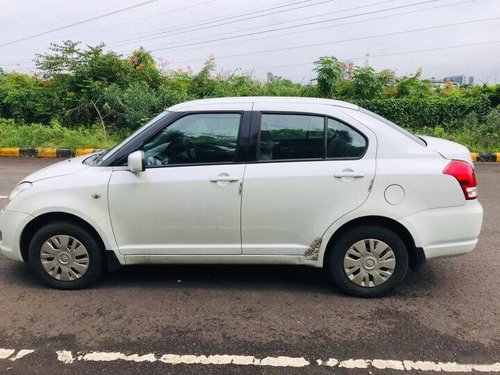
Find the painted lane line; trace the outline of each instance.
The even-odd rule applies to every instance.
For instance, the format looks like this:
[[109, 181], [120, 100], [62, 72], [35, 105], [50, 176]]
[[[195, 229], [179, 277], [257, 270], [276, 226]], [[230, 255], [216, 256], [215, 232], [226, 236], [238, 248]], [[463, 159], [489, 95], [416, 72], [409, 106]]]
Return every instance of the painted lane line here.
[[13, 349], [6, 349], [0, 348], [0, 359], [5, 359], [14, 354], [15, 350]]
[[376, 368], [379, 369], [384, 369], [401, 370], [399, 371], [406, 370], [402, 361], [394, 360], [385, 360], [375, 359], [371, 361], [371, 365]]
[[60, 361], [66, 364], [70, 364], [74, 362], [75, 359], [74, 358], [71, 351], [61, 350], [63, 351], [56, 351], [58, 361]]
[[161, 362], [174, 365], [179, 364], [211, 364], [224, 365], [229, 364], [248, 365], [252, 365], [257, 363], [256, 358], [252, 356], [243, 356], [221, 355], [198, 356], [188, 355], [166, 354], [159, 359], [160, 363]]
[[[71, 364], [78, 361], [107, 362], [111, 361], [146, 362], [152, 363], [157, 362], [174, 365], [182, 364], [187, 365], [193, 364], [204, 365], [240, 365], [282, 367], [305, 367], [313, 365], [303, 357], [289, 357], [285, 356], [258, 358], [253, 356], [233, 355], [189, 355], [167, 354], [158, 357], [153, 353], [128, 355], [120, 352], [79, 352], [76, 356], [70, 351], [63, 350], [56, 351], [57, 360], [66, 364]], [[470, 373], [474, 372], [491, 373], [500, 373], [500, 362], [489, 364], [462, 364], [454, 362], [444, 362], [371, 359], [349, 359], [340, 361], [334, 358], [326, 360], [319, 359], [314, 362], [319, 366], [336, 367], [350, 369], [365, 369], [369, 368], [398, 370], [399, 371], [415, 371], [454, 373]], [[16, 349], [10, 349], [0, 348], [0, 359], [18, 360], [34, 352], [32, 349], [20, 349], [16, 354]]]
[[[416, 370], [434, 372], [462, 372], [467, 373], [474, 372], [485, 372], [489, 373], [496, 372], [500, 372], [500, 363], [486, 364], [461, 364], [454, 362], [450, 362], [414, 361], [385, 360], [377, 359], [370, 360], [358, 359], [351, 359], [339, 362], [337, 366], [352, 369], [365, 369], [371, 367], [378, 369], [387, 369], [405, 371]], [[331, 367], [335, 366], [337, 360], [332, 358], [325, 362], [318, 360], [318, 364]]]
[[[366, 369], [370, 368], [403, 371], [409, 371], [413, 370], [433, 372], [460, 372], [465, 373], [480, 372], [487, 373], [500, 372], [500, 363], [486, 364], [462, 364], [454, 362], [443, 362], [375, 359], [349, 359], [341, 361], [335, 358], [324, 360], [318, 359], [311, 363], [303, 357], [289, 357], [285, 356], [258, 358], [253, 356], [233, 355], [191, 355], [165, 354], [159, 357], [153, 353], [128, 355], [120, 352], [79, 352], [76, 356], [70, 351], [61, 350], [56, 352], [59, 361], [68, 364], [78, 361], [107, 362], [111, 361], [146, 362], [152, 363], [157, 362], [173, 365], [237, 365], [283, 367], [306, 367], [315, 365], [351, 369]], [[12, 355], [5, 351], [4, 355]]]
[[305, 359], [303, 357], [297, 358], [281, 356], [282, 357], [268, 357], [261, 360], [259, 364], [261, 366], [287, 367], [304, 367], [309, 365], [310, 363]]
[[11, 356], [17, 351], [14, 349], [8, 349], [0, 348], [0, 359], [5, 359], [9, 358], [11, 361], [15, 361], [26, 356], [26, 355], [30, 354], [34, 352], [34, 350], [28, 349], [23, 349], [19, 350], [15, 356]]
[[91, 361], [112, 361], [121, 360], [135, 362], [156, 362], [157, 360], [154, 354], [138, 355], [139, 354], [127, 355], [117, 352], [109, 352], [111, 353], [103, 352], [92, 352], [81, 356], [78, 356], [78, 360]]
[[23, 350], [19, 350], [17, 354], [13, 357], [9, 358], [11, 361], [15, 361], [24, 357], [29, 354], [33, 353], [34, 351], [35, 350], [27, 349], [21, 349]]
[[[127, 355], [117, 352], [93, 352], [77, 356], [77, 360], [90, 361], [111, 361], [120, 360], [136, 362], [155, 362], [157, 361], [172, 365], [181, 364], [223, 365], [233, 364], [238, 365], [270, 366], [275, 367], [304, 367], [309, 365], [309, 362], [303, 358], [297, 358], [281, 356], [282, 357], [268, 357], [261, 359], [250, 356], [216, 355], [188, 355], [166, 354], [158, 358], [154, 354], [150, 353], [145, 355], [131, 354], [133, 355]], [[74, 358], [70, 351], [70, 354], [65, 353], [66, 363], [72, 363]], [[67, 362], [71, 359], [71, 362]]]
[[352, 369], [355, 368], [360, 368], [365, 369], [369, 367], [371, 363], [367, 360], [359, 359], [353, 360], [355, 359], [348, 359], [350, 360], [341, 361], [338, 366], [344, 368]]

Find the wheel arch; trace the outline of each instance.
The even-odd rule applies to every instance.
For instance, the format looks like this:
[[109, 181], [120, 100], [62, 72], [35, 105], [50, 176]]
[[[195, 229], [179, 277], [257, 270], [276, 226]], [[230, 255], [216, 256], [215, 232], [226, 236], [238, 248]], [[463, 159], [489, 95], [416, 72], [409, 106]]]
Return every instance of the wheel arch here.
[[102, 251], [106, 250], [104, 242], [97, 230], [89, 223], [83, 219], [75, 215], [64, 212], [51, 212], [49, 213], [45, 213], [34, 218], [26, 225], [22, 232], [20, 239], [20, 247], [22, 258], [26, 263], [29, 259], [29, 244], [31, 239], [37, 230], [42, 227], [42, 226], [51, 222], [61, 221], [74, 223], [83, 227], [91, 233], [99, 243]]
[[409, 262], [409, 267], [413, 270], [418, 270], [425, 261], [425, 256], [422, 248], [416, 246], [413, 236], [407, 228], [396, 220], [382, 216], [371, 215], [356, 218], [345, 223], [341, 226], [332, 234], [327, 243], [323, 257], [323, 267], [327, 266], [330, 252], [333, 251], [334, 244], [343, 234], [354, 228], [369, 225], [375, 225], [387, 228], [399, 235], [405, 244], [408, 252]]

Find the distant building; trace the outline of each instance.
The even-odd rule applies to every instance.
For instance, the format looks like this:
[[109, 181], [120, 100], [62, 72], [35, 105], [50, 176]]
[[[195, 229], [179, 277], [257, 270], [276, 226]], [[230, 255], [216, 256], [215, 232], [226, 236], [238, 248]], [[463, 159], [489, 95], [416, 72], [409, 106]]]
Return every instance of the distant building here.
[[343, 78], [349, 80], [353, 79], [352, 78], [354, 67], [354, 62], [351, 60], [347, 60], [342, 62], [343, 74]]
[[450, 81], [459, 85], [464, 86], [469, 86], [473, 85], [474, 80], [474, 76], [456, 75], [455, 76], [447, 77], [442, 80], [446, 81]]
[[433, 84], [441, 88], [445, 87], [446, 83], [445, 79], [436, 79], [435, 77], [431, 77], [430, 80]]

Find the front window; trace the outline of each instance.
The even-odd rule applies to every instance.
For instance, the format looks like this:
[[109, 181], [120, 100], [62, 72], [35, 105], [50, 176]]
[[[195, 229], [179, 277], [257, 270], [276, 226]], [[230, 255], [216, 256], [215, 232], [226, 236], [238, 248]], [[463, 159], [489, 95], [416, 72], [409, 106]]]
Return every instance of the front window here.
[[215, 163], [230, 163], [236, 161], [237, 140], [241, 119], [241, 114], [225, 113], [201, 113], [199, 114], [191, 114], [183, 117], [171, 124], [145, 143], [142, 149], [145, 153], [146, 167], [173, 165]]
[[125, 145], [131, 140], [150, 127], [169, 113], [166, 111], [161, 113], [156, 116], [143, 126], [138, 129], [120, 143], [111, 149], [100, 154], [93, 161], [94, 164], [99, 165], [104, 162], [117, 152]]

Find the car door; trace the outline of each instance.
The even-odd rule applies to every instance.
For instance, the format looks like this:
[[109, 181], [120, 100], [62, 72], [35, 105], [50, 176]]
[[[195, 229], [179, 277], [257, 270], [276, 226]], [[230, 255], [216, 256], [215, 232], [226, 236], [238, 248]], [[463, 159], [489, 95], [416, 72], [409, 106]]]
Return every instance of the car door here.
[[241, 254], [240, 213], [241, 204], [240, 185], [243, 178], [244, 163], [238, 160], [239, 130], [243, 122], [244, 113], [188, 113], [171, 123], [148, 140], [140, 147], [145, 153], [145, 172], [133, 173], [123, 167], [114, 169], [109, 184], [109, 208], [113, 229], [120, 252], [125, 255], [188, 255]]
[[256, 152], [256, 162], [247, 164], [244, 177], [242, 207], [242, 253], [250, 255], [303, 255], [310, 246], [323, 236], [328, 227], [340, 217], [362, 205], [368, 196], [375, 173], [376, 140], [374, 134], [367, 128], [330, 106], [296, 106], [292, 111], [284, 112], [281, 105], [256, 103], [254, 116], [258, 119], [252, 132], [255, 136]]

